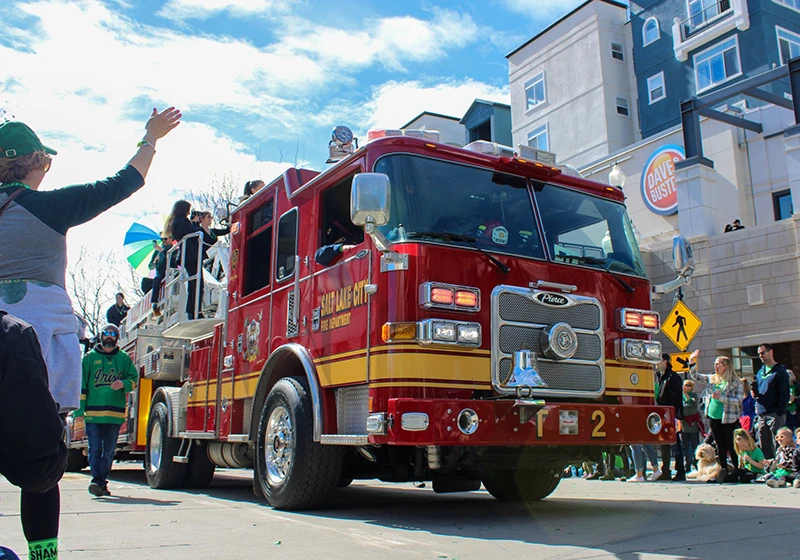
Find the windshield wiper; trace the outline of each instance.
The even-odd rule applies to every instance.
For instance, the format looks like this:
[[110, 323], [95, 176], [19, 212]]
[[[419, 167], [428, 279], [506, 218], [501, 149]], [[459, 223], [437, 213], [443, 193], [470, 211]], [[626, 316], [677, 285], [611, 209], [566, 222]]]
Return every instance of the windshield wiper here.
[[606, 259], [601, 259], [589, 256], [576, 257], [580, 263], [591, 264], [597, 265], [610, 274], [623, 286], [628, 293], [634, 292], [634, 289], [617, 274], [611, 270], [610, 271], [611, 264], [619, 261], [610, 261]]
[[466, 243], [487, 257], [498, 269], [504, 273], [510, 272], [510, 268], [490, 254], [475, 244], [476, 238], [450, 232], [422, 231], [413, 231], [406, 234], [406, 238], [423, 237], [427, 237], [435, 239], [441, 239], [447, 241], [461, 241]]

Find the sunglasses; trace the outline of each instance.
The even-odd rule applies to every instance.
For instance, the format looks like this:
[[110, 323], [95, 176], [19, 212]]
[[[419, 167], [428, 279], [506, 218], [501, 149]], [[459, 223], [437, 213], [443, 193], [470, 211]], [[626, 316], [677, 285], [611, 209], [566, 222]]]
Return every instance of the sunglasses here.
[[115, 331], [103, 331], [102, 334], [103, 337], [112, 337], [116, 338], [118, 335], [119, 334]]
[[52, 163], [52, 158], [48, 157], [46, 157], [45, 161], [44, 172], [46, 173], [50, 170]]

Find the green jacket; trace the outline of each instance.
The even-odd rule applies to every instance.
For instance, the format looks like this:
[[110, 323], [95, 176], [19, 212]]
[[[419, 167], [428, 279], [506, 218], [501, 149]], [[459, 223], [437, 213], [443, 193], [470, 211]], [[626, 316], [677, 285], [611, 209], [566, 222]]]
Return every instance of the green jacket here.
[[[115, 424], [122, 424], [125, 418], [127, 399], [127, 393], [135, 389], [138, 378], [138, 372], [127, 353], [117, 348], [112, 353], [105, 353], [98, 350], [97, 346], [83, 357], [82, 364], [81, 400], [79, 409], [73, 413], [73, 417], [85, 416], [85, 422]], [[111, 384], [117, 380], [123, 381], [123, 387], [120, 391], [112, 389]]]

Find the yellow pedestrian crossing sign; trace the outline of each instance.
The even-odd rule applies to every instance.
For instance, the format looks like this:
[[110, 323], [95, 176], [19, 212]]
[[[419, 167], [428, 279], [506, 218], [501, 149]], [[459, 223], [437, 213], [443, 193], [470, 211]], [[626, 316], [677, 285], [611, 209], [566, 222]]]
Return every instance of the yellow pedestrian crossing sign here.
[[663, 319], [661, 331], [682, 351], [685, 351], [694, 337], [702, 326], [702, 322], [682, 301], [678, 301], [667, 317]]

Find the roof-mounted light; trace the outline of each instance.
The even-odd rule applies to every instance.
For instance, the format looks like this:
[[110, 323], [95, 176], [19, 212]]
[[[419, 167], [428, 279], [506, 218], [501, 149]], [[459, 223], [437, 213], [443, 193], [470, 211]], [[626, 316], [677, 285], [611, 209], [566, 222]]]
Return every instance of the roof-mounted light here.
[[329, 143], [329, 157], [326, 163], [334, 163], [344, 158], [353, 153], [358, 147], [358, 140], [354, 136], [352, 132], [348, 127], [339, 125], [332, 130], [331, 139]]
[[516, 155], [512, 147], [496, 143], [483, 140], [478, 140], [465, 145], [464, 149], [483, 154], [511, 158]]
[[368, 132], [368, 142], [382, 138], [393, 136], [402, 136], [422, 139], [433, 142], [440, 142], [440, 135], [439, 131], [418, 129], [374, 129], [369, 131]]
[[516, 150], [516, 155], [520, 158], [530, 162], [537, 162], [552, 167], [556, 165], [556, 155], [555, 153], [542, 150], [521, 144], [518, 144]]

